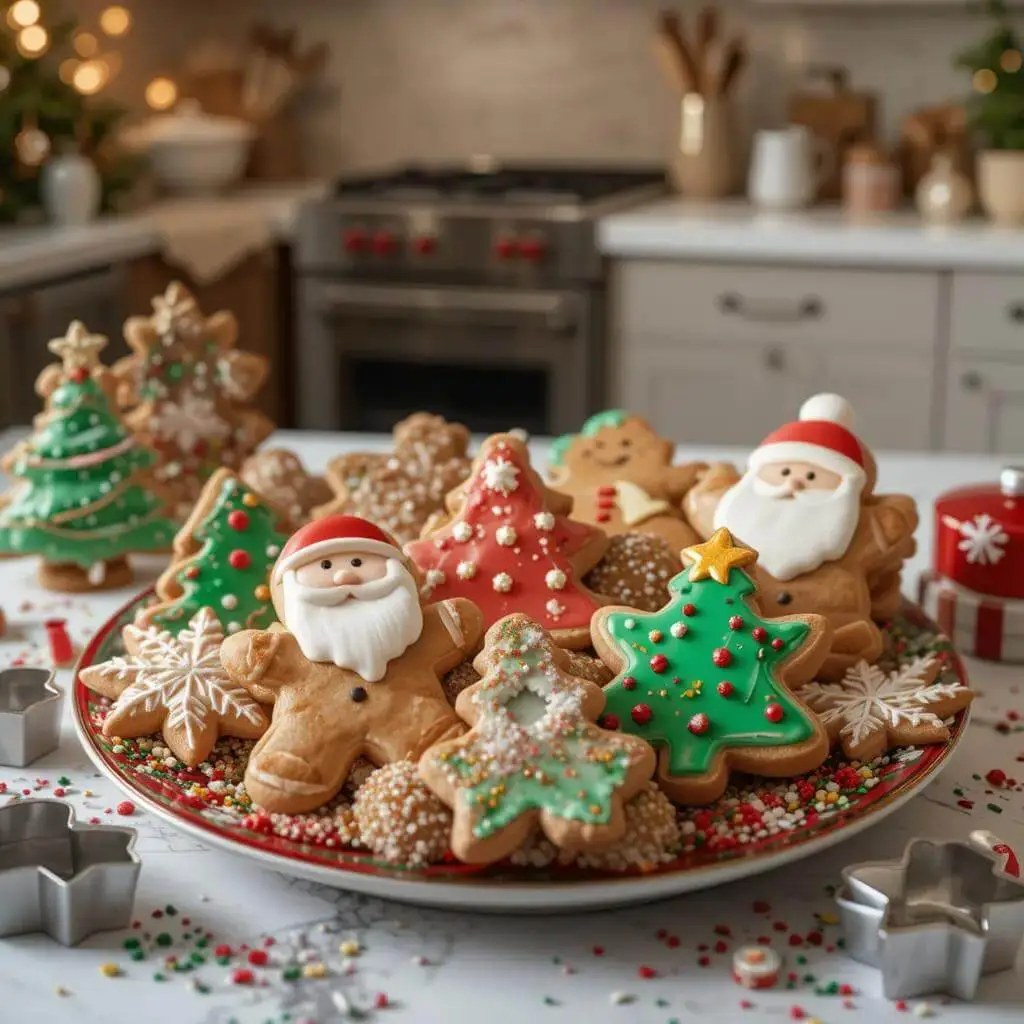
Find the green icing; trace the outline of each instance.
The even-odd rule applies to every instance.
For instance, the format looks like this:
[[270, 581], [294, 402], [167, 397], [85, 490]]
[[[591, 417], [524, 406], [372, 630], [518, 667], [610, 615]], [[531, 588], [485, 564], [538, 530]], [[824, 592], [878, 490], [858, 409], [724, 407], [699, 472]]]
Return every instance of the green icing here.
[[[668, 584], [673, 596], [665, 607], [654, 613], [611, 613], [605, 628], [626, 657], [626, 668], [606, 687], [607, 705], [602, 723], [611, 728], [616, 718], [620, 728], [668, 751], [669, 774], [683, 776], [707, 773], [718, 753], [728, 747], [771, 747], [800, 743], [813, 735], [813, 727], [803, 710], [776, 678], [777, 666], [799, 648], [810, 631], [804, 623], [761, 620], [743, 600], [754, 592], [755, 584], [743, 570], [731, 569], [728, 584], [720, 584], [709, 578], [691, 583], [687, 568]], [[690, 719], [701, 712], [709, 718], [709, 728], [700, 735], [689, 730]], [[720, 647], [731, 653], [731, 663], [725, 667], [715, 666], [711, 655]], [[782, 718], [773, 723], [764, 711], [770, 703], [782, 707]], [[663, 671], [655, 671], [650, 662], [659, 654], [668, 659]], [[759, 626], [767, 631], [763, 643], [753, 639], [753, 630]], [[732, 693], [723, 696], [717, 689], [723, 680], [732, 684]], [[736, 615], [744, 622], [735, 630], [728, 623]], [[673, 636], [672, 627], [685, 626], [685, 635]], [[661, 631], [661, 639], [651, 641], [650, 633]], [[682, 611], [687, 604], [693, 605], [692, 615]], [[780, 649], [772, 648], [772, 640], [782, 641]], [[649, 721], [643, 722], [645, 708], [650, 710]]]
[[0, 513], [0, 551], [25, 555], [36, 554], [53, 563], [75, 563], [83, 568], [133, 552], [166, 549], [175, 533], [175, 525], [163, 516], [163, 502], [141, 484], [137, 475], [150, 469], [158, 461], [154, 452], [134, 442], [97, 381], [90, 376], [82, 381], [63, 380], [51, 395], [41, 424], [19, 452], [11, 471], [22, 482]]
[[462, 788], [462, 797], [473, 810], [473, 834], [484, 839], [507, 827], [522, 814], [536, 809], [563, 819], [589, 824], [605, 824], [611, 819], [614, 793], [626, 782], [631, 758], [618, 742], [583, 717], [577, 701], [567, 699], [577, 686], [557, 670], [540, 629], [532, 626], [502, 641], [508, 651], [486, 677], [478, 694], [481, 718], [474, 730], [444, 762]]
[[[591, 416], [584, 423], [580, 431], [580, 435], [589, 437], [594, 435], [604, 427], [621, 427], [630, 414], [624, 410], [615, 409], [602, 411]], [[551, 446], [550, 464], [555, 466], [563, 464], [566, 452], [578, 435], [574, 434], [564, 434], [554, 439]]]
[[[194, 532], [194, 537], [201, 545], [199, 552], [179, 571], [176, 578], [183, 591], [182, 596], [151, 618], [154, 623], [175, 633], [187, 627], [190, 619], [203, 607], [211, 607], [227, 633], [242, 628], [264, 629], [277, 619], [268, 595], [257, 597], [256, 590], [268, 582], [269, 572], [288, 536], [278, 530], [278, 515], [262, 501], [250, 507], [242, 501], [249, 492], [241, 482], [232, 477], [225, 479], [213, 508]], [[244, 551], [249, 557], [249, 564], [241, 569], [233, 567], [229, 560], [233, 551]], [[228, 524], [232, 512], [242, 512], [248, 521], [242, 530]]]

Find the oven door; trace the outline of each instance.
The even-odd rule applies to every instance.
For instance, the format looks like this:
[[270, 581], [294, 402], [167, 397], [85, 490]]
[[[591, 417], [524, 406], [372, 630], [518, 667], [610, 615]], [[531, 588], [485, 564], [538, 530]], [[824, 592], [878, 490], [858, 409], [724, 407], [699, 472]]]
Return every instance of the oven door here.
[[535, 434], [574, 430], [594, 405], [593, 365], [600, 355], [595, 351], [592, 297], [584, 290], [531, 290], [337, 282], [306, 279], [299, 287], [300, 345], [297, 405], [299, 424], [304, 428], [386, 430], [400, 417], [421, 409], [439, 412], [482, 432], [522, 427]]

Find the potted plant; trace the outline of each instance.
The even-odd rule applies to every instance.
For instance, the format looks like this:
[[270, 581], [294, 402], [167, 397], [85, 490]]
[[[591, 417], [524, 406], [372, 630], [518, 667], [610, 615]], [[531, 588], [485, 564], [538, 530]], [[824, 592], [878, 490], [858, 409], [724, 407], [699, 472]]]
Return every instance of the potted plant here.
[[977, 182], [980, 201], [987, 215], [998, 224], [1017, 225], [1024, 223], [1024, 59], [1017, 34], [1010, 23], [1002, 0], [991, 0], [984, 8], [995, 20], [995, 25], [988, 37], [957, 56], [956, 65], [972, 73], [972, 94], [967, 103], [968, 123], [980, 147], [977, 159]]

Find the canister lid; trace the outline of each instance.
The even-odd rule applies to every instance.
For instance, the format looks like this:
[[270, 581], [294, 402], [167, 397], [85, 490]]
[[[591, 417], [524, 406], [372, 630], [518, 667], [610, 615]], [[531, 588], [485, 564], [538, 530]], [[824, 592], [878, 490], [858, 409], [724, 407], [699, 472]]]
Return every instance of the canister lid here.
[[1003, 494], [1011, 497], [1024, 496], [1024, 466], [1007, 466], [1000, 471], [1000, 489]]

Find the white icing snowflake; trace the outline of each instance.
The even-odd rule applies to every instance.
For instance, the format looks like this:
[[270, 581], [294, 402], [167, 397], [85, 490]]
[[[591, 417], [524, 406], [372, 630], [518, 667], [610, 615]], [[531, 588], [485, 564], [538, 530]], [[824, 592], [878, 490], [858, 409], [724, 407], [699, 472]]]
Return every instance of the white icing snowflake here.
[[517, 533], [514, 527], [507, 525], [499, 527], [496, 531], [495, 538], [498, 544], [502, 546], [511, 546], [515, 544], [517, 539]]
[[555, 525], [555, 517], [550, 511], [544, 511], [535, 514], [533, 518], [534, 524], [537, 529], [543, 531], [552, 531]]
[[545, 575], [545, 583], [548, 588], [554, 590], [562, 590], [566, 586], [567, 580], [567, 576], [565, 572], [557, 568], [548, 571]]
[[512, 588], [513, 584], [513, 580], [510, 574], [503, 572], [495, 575], [492, 580], [492, 587], [496, 592], [505, 593], [509, 592]]
[[473, 529], [471, 525], [465, 522], [456, 522], [452, 529], [452, 535], [455, 540], [459, 542], [466, 542], [470, 540], [473, 535]]
[[151, 421], [151, 430], [160, 439], [173, 441], [181, 450], [190, 450], [201, 440], [227, 437], [231, 431], [230, 425], [219, 416], [213, 399], [197, 395], [190, 391], [185, 391], [180, 404], [169, 403], [162, 405]]
[[483, 482], [488, 489], [499, 493], [506, 497], [518, 488], [519, 469], [512, 463], [500, 457], [496, 459], [488, 459], [483, 468]]
[[800, 689], [799, 695], [819, 716], [826, 727], [842, 722], [838, 735], [855, 749], [875, 733], [902, 726], [915, 727], [923, 725], [941, 727], [943, 720], [927, 706], [957, 699], [966, 693], [965, 688], [957, 682], [948, 683], [929, 681], [936, 666], [935, 659], [929, 656], [920, 656], [890, 673], [863, 660], [848, 670], [843, 680], [837, 683], [813, 682]]
[[457, 564], [456, 571], [457, 577], [461, 580], [470, 580], [474, 578], [477, 572], [477, 567], [476, 563], [470, 560], [462, 560]]
[[988, 514], [978, 514], [972, 519], [959, 522], [956, 527], [961, 537], [958, 548], [965, 553], [968, 564], [994, 565], [1003, 558], [1009, 537], [1000, 523]]

